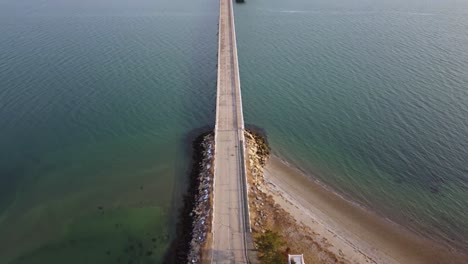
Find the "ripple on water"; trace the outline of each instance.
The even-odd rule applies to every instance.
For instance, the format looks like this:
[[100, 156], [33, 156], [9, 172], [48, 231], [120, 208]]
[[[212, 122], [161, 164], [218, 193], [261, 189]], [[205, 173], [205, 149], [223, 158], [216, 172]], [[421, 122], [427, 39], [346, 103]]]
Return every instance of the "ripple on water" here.
[[468, 224], [463, 213], [468, 211], [468, 197], [466, 192], [468, 147], [467, 129], [468, 101], [466, 68], [468, 59], [464, 46], [468, 45], [468, 38], [463, 33], [468, 21], [456, 8], [432, 3], [420, 9], [418, 1], [406, 2], [402, 13], [398, 3], [386, 1], [370, 6], [359, 1], [345, 7], [342, 3], [316, 1], [308, 3], [298, 0], [290, 2], [273, 1], [249, 3], [249, 7], [236, 6], [236, 21], [246, 122], [257, 124], [267, 130], [273, 148], [278, 154], [339, 190], [351, 195], [357, 200], [420, 232], [452, 243], [467, 250]]

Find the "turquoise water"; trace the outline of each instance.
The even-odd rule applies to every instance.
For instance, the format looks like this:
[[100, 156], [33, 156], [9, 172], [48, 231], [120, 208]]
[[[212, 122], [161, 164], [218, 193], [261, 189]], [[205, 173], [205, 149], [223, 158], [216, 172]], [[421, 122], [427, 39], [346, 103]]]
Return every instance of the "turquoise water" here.
[[216, 83], [217, 30], [218, 8], [213, 1], [192, 2], [182, 1], [63, 1], [59, 0], [25, 1], [7, 0], [0, 3], [0, 263], [130, 263], [160, 263], [174, 234], [174, 218], [190, 165], [188, 134], [193, 129], [212, 124], [214, 119]]
[[[218, 1], [123, 1], [1, 0], [0, 8], [0, 263], [129, 263], [161, 263], [174, 233], [175, 217], [188, 174], [189, 158], [187, 137], [191, 130], [214, 123], [216, 82]], [[468, 249], [468, 134], [468, 34], [468, 4], [464, 1], [421, 0], [401, 1], [247, 0], [246, 4], [235, 6], [241, 76], [246, 122], [262, 127], [267, 131], [274, 152], [356, 200], [409, 227]]]
[[468, 3], [464, 1], [385, 1], [359, 1], [247, 0], [246, 5], [236, 5], [236, 24], [245, 115], [246, 121], [266, 129], [273, 151], [303, 170], [367, 206], [426, 235], [454, 244], [468, 251], [468, 105]]

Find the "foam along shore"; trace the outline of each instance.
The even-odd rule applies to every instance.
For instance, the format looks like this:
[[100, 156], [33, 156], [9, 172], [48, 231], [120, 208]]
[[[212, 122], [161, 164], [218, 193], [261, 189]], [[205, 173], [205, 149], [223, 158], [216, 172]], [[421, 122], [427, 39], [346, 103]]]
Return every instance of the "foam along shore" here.
[[267, 162], [264, 172], [264, 188], [267, 194], [271, 194], [275, 202], [279, 205], [295, 219], [312, 230], [315, 236], [315, 240], [325, 246], [328, 251], [334, 254], [339, 262], [352, 263], [468, 263], [468, 257], [418, 236], [407, 230], [347, 201], [340, 196], [314, 181], [300, 171], [288, 165], [277, 157], [272, 156]]

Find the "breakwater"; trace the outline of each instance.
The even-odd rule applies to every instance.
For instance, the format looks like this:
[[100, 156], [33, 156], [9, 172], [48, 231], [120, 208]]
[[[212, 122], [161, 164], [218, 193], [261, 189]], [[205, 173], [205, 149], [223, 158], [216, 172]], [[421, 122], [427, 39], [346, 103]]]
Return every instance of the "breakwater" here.
[[[192, 143], [192, 167], [190, 173], [188, 187], [186, 195], [184, 196], [183, 205], [179, 214], [179, 222], [177, 227], [176, 238], [165, 259], [165, 263], [202, 263], [210, 256], [207, 256], [209, 244], [211, 240], [211, 232], [213, 197], [213, 177], [214, 173], [213, 169], [214, 153], [214, 132], [205, 132], [196, 137]], [[250, 129], [245, 132], [246, 139], [258, 142], [258, 146], [255, 150], [259, 160], [254, 161], [260, 166], [264, 166], [269, 153], [268, 145], [262, 132], [254, 132], [258, 129]]]
[[199, 158], [199, 162], [194, 167], [194, 174], [197, 175], [193, 191], [194, 199], [193, 208], [189, 215], [192, 225], [191, 239], [189, 245], [189, 250], [187, 260], [190, 263], [200, 263], [203, 256], [203, 248], [206, 244], [211, 227], [212, 209], [213, 168], [214, 142], [214, 137], [212, 133], [210, 133], [203, 136], [199, 144], [198, 149], [201, 152], [197, 155]]
[[165, 259], [165, 263], [202, 263], [204, 249], [209, 239], [211, 229], [212, 207], [213, 165], [214, 143], [214, 137], [212, 132], [205, 132], [195, 138], [192, 144], [193, 151], [192, 154], [192, 169], [191, 169], [188, 189], [183, 201], [183, 205], [179, 215], [179, 222], [177, 228], [175, 240]]

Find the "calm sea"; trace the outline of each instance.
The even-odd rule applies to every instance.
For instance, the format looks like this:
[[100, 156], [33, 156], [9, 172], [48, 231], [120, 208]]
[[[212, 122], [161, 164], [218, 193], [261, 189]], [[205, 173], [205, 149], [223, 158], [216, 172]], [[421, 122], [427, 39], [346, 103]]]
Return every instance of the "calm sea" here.
[[[187, 137], [191, 130], [214, 123], [216, 77], [218, 1], [100, 0], [69, 1], [57, 0], [0, 0], [0, 263], [143, 263], [161, 263], [174, 233], [174, 217], [188, 174], [189, 158]], [[467, 1], [411, 0], [350, 1], [338, 0], [247, 0], [246, 4], [235, 6], [245, 116], [247, 122], [265, 128], [274, 152], [363, 204], [420, 232], [468, 247], [468, 33], [468, 5]]]
[[216, 1], [88, 0], [80, 1], [47, 0], [35, 1], [0, 0], [0, 263], [131, 263], [160, 263], [174, 234], [174, 213], [188, 175], [187, 170], [190, 164], [188, 135], [192, 129], [213, 124], [215, 113], [218, 5]]
[[468, 1], [422, 0], [358, 0], [354, 1], [334, 0], [247, 0], [246, 5], [236, 5], [236, 22], [242, 87], [246, 122], [255, 124], [266, 129], [274, 152], [329, 185], [394, 220], [432, 237], [456, 244], [468, 251]]

